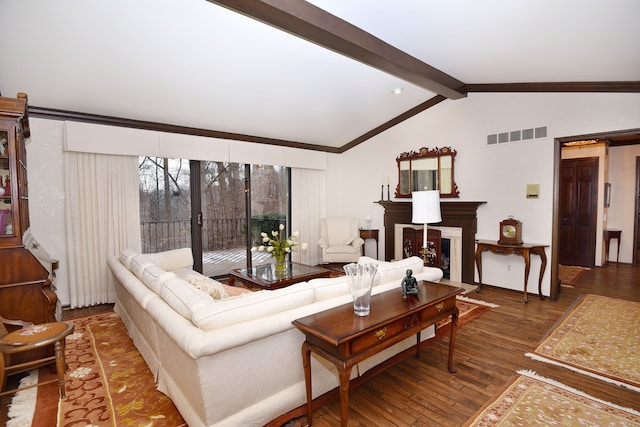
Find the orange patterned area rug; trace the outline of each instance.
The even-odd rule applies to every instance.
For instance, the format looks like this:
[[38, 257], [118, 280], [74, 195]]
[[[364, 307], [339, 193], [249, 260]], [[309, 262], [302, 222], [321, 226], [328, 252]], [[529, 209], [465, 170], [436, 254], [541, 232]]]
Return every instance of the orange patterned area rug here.
[[66, 360], [68, 365], [66, 386], [67, 398], [59, 402], [58, 419], [58, 426], [182, 426], [186, 424], [169, 398], [157, 390], [152, 375], [143, 359], [128, 336], [126, 329], [118, 316], [112, 312], [70, 320], [75, 326], [75, 332], [66, 339]]
[[640, 302], [629, 301], [602, 296], [586, 294], [576, 301], [540, 342], [533, 352], [526, 355], [531, 358], [560, 366], [638, 391], [640, 391], [640, 354], [637, 350], [640, 346]]
[[466, 423], [465, 427], [512, 426], [539, 426], [562, 425], [602, 426], [640, 426], [640, 413], [634, 410], [626, 408], [595, 398], [550, 379], [539, 376], [529, 371], [520, 371], [495, 398], [485, 405]]

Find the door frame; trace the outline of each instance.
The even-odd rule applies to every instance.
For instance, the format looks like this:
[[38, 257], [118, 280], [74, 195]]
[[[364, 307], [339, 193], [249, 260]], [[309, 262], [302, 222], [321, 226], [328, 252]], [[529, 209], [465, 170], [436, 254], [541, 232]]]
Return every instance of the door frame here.
[[640, 169], [640, 156], [636, 156], [636, 174], [635, 191], [636, 199], [635, 203], [634, 222], [633, 238], [632, 255], [632, 265], [637, 267], [638, 263], [638, 247], [640, 236]]
[[558, 246], [559, 208], [559, 194], [561, 154], [562, 146], [565, 142], [594, 139], [605, 139], [614, 137], [634, 135], [640, 133], [640, 128], [631, 129], [570, 136], [560, 137], [554, 138], [553, 191], [552, 222], [551, 252], [550, 261], [550, 265], [551, 269], [550, 274], [550, 299], [553, 301], [557, 300], [561, 288], [558, 275], [559, 263]]

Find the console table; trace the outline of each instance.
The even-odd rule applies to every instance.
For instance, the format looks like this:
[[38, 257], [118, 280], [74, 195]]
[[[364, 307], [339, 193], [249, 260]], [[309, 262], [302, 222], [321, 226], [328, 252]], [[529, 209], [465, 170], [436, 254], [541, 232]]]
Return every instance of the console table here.
[[479, 282], [476, 292], [480, 292], [482, 285], [482, 252], [489, 251], [495, 254], [504, 255], [514, 254], [523, 257], [525, 262], [524, 283], [524, 302], [528, 303], [527, 290], [528, 278], [530, 270], [530, 258], [531, 254], [537, 255], [541, 258], [541, 263], [539, 276], [538, 289], [540, 299], [545, 300], [541, 290], [543, 276], [546, 266], [547, 261], [546, 256], [545, 249], [549, 245], [523, 243], [519, 245], [508, 245], [500, 244], [496, 241], [482, 240], [478, 240], [475, 255], [475, 261], [478, 272]]
[[456, 372], [453, 366], [453, 355], [459, 310], [456, 305], [456, 295], [463, 292], [463, 288], [436, 283], [420, 281], [420, 294], [403, 299], [401, 287], [371, 297], [371, 315], [361, 317], [354, 314], [352, 303], [346, 304], [292, 321], [294, 325], [305, 334], [306, 339], [302, 346], [302, 354], [306, 388], [308, 419], [308, 426], [312, 424], [312, 394], [310, 354], [312, 351], [333, 363], [337, 368], [339, 375], [339, 386], [341, 421], [341, 426], [347, 426], [348, 412], [348, 400], [351, 370], [354, 365], [413, 335], [417, 336], [416, 355], [420, 353], [420, 334], [423, 329], [451, 315], [451, 327], [448, 360], [448, 371]]
[[610, 241], [612, 239], [617, 239], [617, 252], [616, 263], [619, 263], [619, 256], [621, 237], [621, 230], [605, 230], [604, 234], [604, 238], [606, 247], [606, 253], [605, 258], [607, 265], [609, 261], [609, 257]]

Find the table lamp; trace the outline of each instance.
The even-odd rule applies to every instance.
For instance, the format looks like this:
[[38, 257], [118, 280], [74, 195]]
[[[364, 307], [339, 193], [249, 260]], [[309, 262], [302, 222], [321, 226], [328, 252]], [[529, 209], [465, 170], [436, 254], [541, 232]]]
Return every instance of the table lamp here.
[[439, 190], [428, 190], [426, 191], [416, 191], [412, 192], [412, 223], [420, 224], [424, 224], [423, 233], [423, 240], [422, 251], [423, 261], [426, 265], [427, 261], [428, 244], [427, 239], [427, 224], [432, 223], [437, 223], [442, 221], [441, 215], [440, 204]]

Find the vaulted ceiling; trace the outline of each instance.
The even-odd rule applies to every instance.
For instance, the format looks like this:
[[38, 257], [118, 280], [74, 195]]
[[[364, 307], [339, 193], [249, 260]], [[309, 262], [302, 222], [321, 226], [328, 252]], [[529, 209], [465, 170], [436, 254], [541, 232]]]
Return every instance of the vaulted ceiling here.
[[557, 91], [640, 92], [640, 2], [636, 0], [488, 0], [311, 0], [152, 0], [93, 2], [82, 0], [0, 0], [0, 94], [8, 97], [25, 91], [35, 112], [114, 117], [200, 129], [206, 134], [338, 152], [343, 151], [396, 123], [441, 102], [459, 102], [474, 92]]

